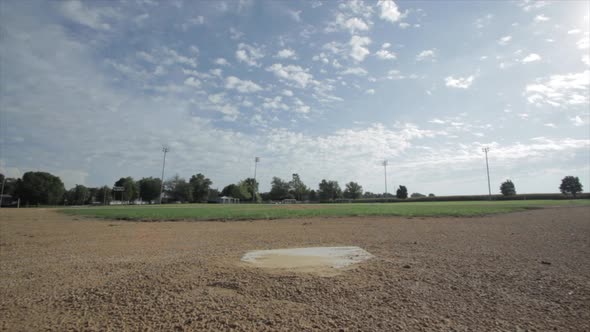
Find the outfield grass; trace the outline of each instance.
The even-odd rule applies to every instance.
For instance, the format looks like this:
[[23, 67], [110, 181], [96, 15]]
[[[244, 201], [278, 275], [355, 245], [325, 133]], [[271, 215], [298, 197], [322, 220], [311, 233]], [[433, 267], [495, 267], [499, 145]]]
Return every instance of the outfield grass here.
[[110, 219], [133, 220], [238, 220], [323, 217], [371, 216], [437, 217], [442, 216], [478, 216], [492, 214], [513, 212], [539, 208], [546, 206], [590, 206], [590, 200], [533, 200], [527, 201], [469, 202], [414, 202], [410, 203], [342, 204], [307, 204], [285, 205], [257, 204], [237, 204], [233, 205], [223, 204], [195, 204], [132, 206], [77, 208], [60, 209], [59, 211], [67, 214]]

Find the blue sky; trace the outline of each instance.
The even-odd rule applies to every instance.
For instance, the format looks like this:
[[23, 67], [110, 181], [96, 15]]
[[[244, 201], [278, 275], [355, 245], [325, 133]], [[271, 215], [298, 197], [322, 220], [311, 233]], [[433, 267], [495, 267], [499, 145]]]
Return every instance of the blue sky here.
[[14, 177], [30, 170], [44, 170], [61, 176], [68, 188], [76, 184], [95, 186], [112, 183], [121, 176], [160, 177], [163, 143], [172, 149], [167, 158], [166, 177], [178, 174], [187, 178], [196, 173], [206, 174], [218, 188], [253, 175], [255, 155], [260, 157], [257, 176], [263, 190], [268, 190], [273, 175], [288, 179], [297, 172], [312, 189], [323, 179], [359, 182], [367, 191], [384, 192], [382, 160], [388, 160], [388, 191], [403, 183], [412, 192], [443, 194], [487, 194], [483, 146], [491, 147], [489, 155], [493, 193], [508, 178], [514, 181], [518, 192], [555, 192], [564, 175], [579, 175], [586, 190], [590, 189], [590, 110], [589, 5], [587, 1], [484, 1], [480, 2], [412, 1], [178, 1], [132, 0], [124, 1], [0, 1], [0, 171]]

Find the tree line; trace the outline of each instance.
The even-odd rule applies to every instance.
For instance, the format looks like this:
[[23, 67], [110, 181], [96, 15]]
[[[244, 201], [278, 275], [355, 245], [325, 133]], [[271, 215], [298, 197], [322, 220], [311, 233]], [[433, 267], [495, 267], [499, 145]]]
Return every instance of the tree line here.
[[[332, 202], [344, 200], [392, 198], [403, 199], [408, 198], [408, 188], [401, 184], [397, 189], [395, 195], [390, 193], [375, 193], [364, 191], [361, 185], [353, 181], [346, 183], [342, 189], [337, 181], [323, 179], [314, 190], [303, 182], [298, 174], [293, 174], [290, 180], [273, 177], [270, 191], [262, 193], [258, 191], [259, 183], [253, 178], [248, 178], [226, 186], [220, 191], [211, 187], [213, 182], [201, 173], [193, 175], [187, 180], [177, 174], [162, 183], [161, 178], [147, 177], [136, 180], [131, 177], [123, 177], [114, 182], [113, 186], [89, 187], [77, 185], [67, 191], [60, 178], [47, 172], [27, 172], [20, 178], [6, 178], [0, 172], [0, 181], [4, 195], [10, 195], [14, 199], [19, 199], [23, 205], [69, 205], [108, 204], [113, 201], [130, 202], [160, 203], [160, 190], [163, 190], [162, 203], [183, 202], [199, 203], [214, 202], [221, 196], [227, 196], [239, 199], [243, 202], [261, 202], [290, 200], [318, 202]], [[564, 194], [570, 194], [575, 197], [583, 189], [578, 177], [567, 176], [562, 179], [559, 189]], [[506, 180], [500, 186], [500, 192], [505, 196], [516, 195], [516, 188], [512, 180]], [[409, 196], [414, 198], [427, 197], [419, 193], [413, 193]], [[428, 197], [433, 197], [432, 192]]]

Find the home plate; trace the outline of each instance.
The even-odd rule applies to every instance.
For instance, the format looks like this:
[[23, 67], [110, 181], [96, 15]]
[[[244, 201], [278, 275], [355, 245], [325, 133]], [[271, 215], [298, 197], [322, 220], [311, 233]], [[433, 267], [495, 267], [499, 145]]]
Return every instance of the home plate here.
[[317, 272], [321, 274], [331, 274], [337, 270], [343, 269], [371, 258], [375, 256], [360, 248], [353, 245], [349, 247], [319, 247], [297, 248], [250, 251], [245, 254], [240, 260], [257, 267], [272, 269], [282, 269], [291, 270], [299, 272]]

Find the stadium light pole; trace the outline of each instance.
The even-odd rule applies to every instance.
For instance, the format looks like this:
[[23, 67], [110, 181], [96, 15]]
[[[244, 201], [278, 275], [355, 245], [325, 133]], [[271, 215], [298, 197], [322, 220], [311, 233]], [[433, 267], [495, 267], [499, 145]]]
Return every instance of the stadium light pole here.
[[486, 165], [487, 174], [488, 186], [489, 196], [489, 200], [491, 200], [491, 192], [490, 177], [489, 170], [488, 157], [488, 153], [490, 149], [489, 147], [485, 147], [481, 150], [485, 153]]
[[387, 195], [387, 169], [388, 161], [386, 160], [385, 159], [382, 163], [382, 164], [384, 167], [384, 175], [385, 193], [384, 197], [385, 196]]
[[1, 188], [0, 195], [0, 209], [2, 205], [2, 203], [3, 195], [5, 183], [7, 178], [5, 175], [4, 177]]
[[254, 175], [253, 192], [253, 196], [252, 201], [255, 202], [256, 202], [256, 182], [257, 168], [257, 164], [260, 160], [260, 158], [259, 157], [255, 157], [254, 161], [255, 163]]
[[169, 147], [165, 146], [162, 147], [162, 152], [164, 152], [163, 163], [161, 181], [161, 187], [160, 191], [159, 204], [162, 204], [162, 197], [164, 181], [164, 175], [165, 165], [166, 155], [168, 151], [169, 153]]

